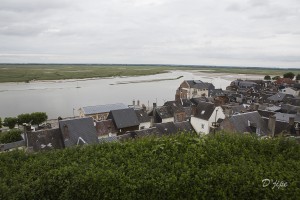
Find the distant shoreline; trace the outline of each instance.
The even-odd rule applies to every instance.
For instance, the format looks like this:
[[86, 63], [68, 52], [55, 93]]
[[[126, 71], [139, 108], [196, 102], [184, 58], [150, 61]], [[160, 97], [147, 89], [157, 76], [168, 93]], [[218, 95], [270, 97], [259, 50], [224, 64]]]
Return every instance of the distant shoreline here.
[[187, 71], [195, 73], [204, 73], [209, 75], [224, 74], [238, 74], [261, 75], [281, 76], [288, 71], [296, 74], [300, 74], [300, 69], [285, 69], [269, 68], [271, 69], [263, 68], [248, 68], [226, 67], [208, 67], [182, 66], [171, 66], [163, 65], [159, 66], [149, 65], [131, 65], [133, 66], [125, 65], [69, 65], [65, 64], [61, 65], [45, 64], [46, 65], [37, 64], [27, 65], [17, 64], [0, 64], [0, 83], [17, 82], [26, 82], [26, 83], [38, 81], [64, 81], [71, 80], [75, 81], [117, 77], [141, 76], [152, 75], [163, 73], [167, 73], [168, 71], [175, 70]]

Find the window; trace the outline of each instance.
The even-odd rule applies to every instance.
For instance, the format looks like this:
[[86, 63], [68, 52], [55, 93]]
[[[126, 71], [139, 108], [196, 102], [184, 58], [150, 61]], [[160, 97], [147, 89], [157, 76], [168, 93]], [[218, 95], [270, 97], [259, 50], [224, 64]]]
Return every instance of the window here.
[[201, 124], [201, 128], [204, 129], [204, 124]]

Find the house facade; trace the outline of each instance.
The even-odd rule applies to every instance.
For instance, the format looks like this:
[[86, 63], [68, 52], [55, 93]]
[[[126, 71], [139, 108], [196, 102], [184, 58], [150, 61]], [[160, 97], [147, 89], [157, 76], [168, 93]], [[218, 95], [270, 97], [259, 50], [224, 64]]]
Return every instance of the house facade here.
[[124, 109], [129, 107], [122, 103], [115, 103], [117, 104], [112, 104], [100, 105], [83, 107], [78, 110], [79, 111], [79, 115], [81, 118], [86, 117], [91, 117], [95, 120], [100, 121], [102, 120], [106, 120], [108, 116], [110, 111], [113, 110]]
[[211, 90], [215, 89], [214, 85], [210, 83], [199, 81], [201, 80], [186, 80], [182, 82], [179, 87], [176, 91], [175, 100], [177, 101], [181, 99], [188, 99], [202, 97], [208, 97]]
[[203, 103], [199, 103], [196, 109], [196, 112], [194, 116], [192, 116], [190, 122], [193, 127], [197, 133], [202, 134], [207, 134], [211, 132], [212, 128], [215, 128], [217, 124], [221, 120], [225, 119], [225, 115], [223, 111], [222, 107], [218, 106], [216, 108], [213, 104], [204, 102]]

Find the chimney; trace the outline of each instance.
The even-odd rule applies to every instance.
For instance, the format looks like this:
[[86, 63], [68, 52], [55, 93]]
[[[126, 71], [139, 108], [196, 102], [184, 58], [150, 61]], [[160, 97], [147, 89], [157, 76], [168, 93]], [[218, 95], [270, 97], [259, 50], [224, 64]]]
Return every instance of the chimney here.
[[257, 111], [259, 107], [259, 104], [254, 104], [254, 110]]
[[153, 127], [154, 125], [154, 116], [151, 116], [150, 121], [150, 127]]
[[135, 106], [135, 100], [133, 100], [133, 106]]
[[275, 133], [275, 131], [276, 117], [274, 116], [270, 116], [268, 122], [268, 127], [271, 132], [271, 137], [274, 137]]
[[137, 106], [140, 106], [140, 100], [137, 100]]
[[153, 103], [153, 109], [156, 108], [157, 104], [155, 103]]
[[146, 111], [146, 107], [143, 103], [142, 105], [142, 108], [145, 113]]
[[294, 126], [295, 118], [293, 117], [289, 117], [289, 125]]
[[226, 107], [224, 113], [226, 117], [230, 117], [233, 113], [233, 112], [232, 108], [228, 107]]

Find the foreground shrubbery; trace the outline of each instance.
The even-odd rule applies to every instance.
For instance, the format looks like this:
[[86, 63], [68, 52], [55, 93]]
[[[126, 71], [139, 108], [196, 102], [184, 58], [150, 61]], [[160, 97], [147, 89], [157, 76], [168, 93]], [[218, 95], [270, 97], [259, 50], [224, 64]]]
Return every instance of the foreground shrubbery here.
[[23, 139], [21, 135], [21, 130], [17, 129], [13, 129], [11, 130], [10, 130], [6, 132], [1, 133], [0, 136], [0, 144], [3, 143], [9, 143], [19, 141]]
[[[300, 146], [294, 142], [282, 139], [270, 140], [261, 140], [252, 136], [224, 135], [219, 135], [200, 138], [194, 135], [178, 135], [169, 137], [144, 139], [120, 143], [107, 144], [72, 148], [44, 153], [28, 154], [21, 152], [13, 152], [0, 155], [0, 199], [133, 199], [297, 199], [300, 195]], [[287, 182], [287, 187], [273, 188], [273, 183], [263, 188], [262, 179], [270, 179]]]

